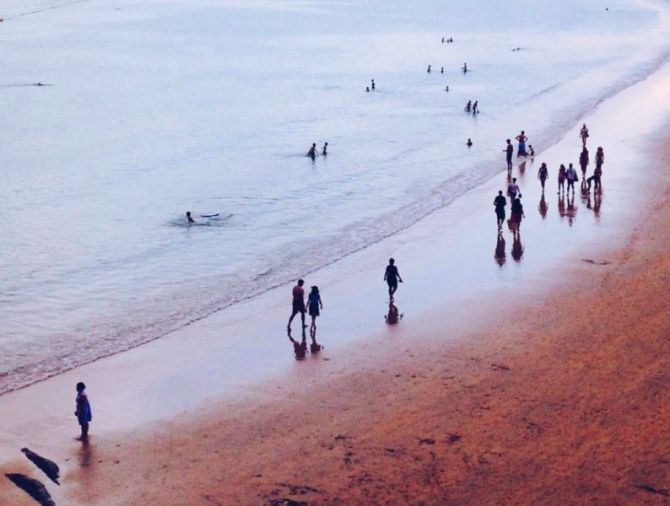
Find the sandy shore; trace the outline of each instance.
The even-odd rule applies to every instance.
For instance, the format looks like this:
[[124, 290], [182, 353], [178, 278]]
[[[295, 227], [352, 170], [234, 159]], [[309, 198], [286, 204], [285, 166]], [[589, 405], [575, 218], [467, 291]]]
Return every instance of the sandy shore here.
[[[605, 103], [588, 120], [595, 139], [608, 152], [602, 210], [595, 211], [592, 200], [579, 200], [576, 209], [561, 213], [551, 183], [547, 196], [552, 210], [545, 220], [538, 216], [537, 162], [520, 175], [528, 219], [521, 225], [525, 253], [519, 263], [509, 257], [502, 269], [494, 262], [495, 224], [490, 202], [504, 179], [489, 182], [413, 228], [310, 276], [329, 289], [319, 335], [327, 349], [298, 364], [281, 329], [285, 324], [287, 286], [146, 346], [83, 367], [0, 398], [0, 466], [3, 473], [20, 472], [46, 481], [17, 450], [26, 445], [61, 464], [63, 486], [48, 486], [57, 504], [290, 504], [284, 500], [320, 504], [582, 504], [662, 504], [670, 501], [670, 442], [665, 434], [669, 411], [668, 343], [670, 258], [668, 151], [643, 165], [639, 145], [649, 152], [670, 144], [660, 133], [666, 127], [668, 67], [656, 76]], [[379, 260], [395, 254], [407, 283], [398, 294], [398, 304], [406, 316], [399, 326], [388, 328], [383, 325], [384, 297]], [[81, 378], [89, 384], [94, 405], [93, 437], [88, 447], [75, 443], [71, 410], [74, 382]], [[551, 164], [576, 158], [577, 127], [541, 157]], [[6, 480], [0, 482], [2, 504], [31, 504], [26, 495]], [[508, 252], [513, 238], [506, 232]]]

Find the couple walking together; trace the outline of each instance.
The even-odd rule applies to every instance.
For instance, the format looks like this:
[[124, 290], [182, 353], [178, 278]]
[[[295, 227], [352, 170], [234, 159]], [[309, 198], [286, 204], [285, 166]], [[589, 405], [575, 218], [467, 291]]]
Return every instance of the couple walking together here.
[[318, 287], [313, 285], [308, 296], [307, 306], [306, 308], [304, 297], [304, 280], [299, 279], [297, 285], [293, 287], [292, 294], [292, 313], [288, 322], [287, 329], [290, 334], [291, 328], [291, 324], [295, 316], [300, 312], [302, 325], [303, 329], [307, 328], [305, 321], [305, 313], [308, 311], [312, 319], [310, 329], [312, 333], [316, 331], [316, 318], [320, 315], [320, 311], [323, 307]]

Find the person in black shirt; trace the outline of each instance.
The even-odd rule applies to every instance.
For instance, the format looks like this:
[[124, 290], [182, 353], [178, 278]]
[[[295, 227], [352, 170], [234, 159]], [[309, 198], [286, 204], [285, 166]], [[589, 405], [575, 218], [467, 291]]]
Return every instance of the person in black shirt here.
[[398, 282], [403, 282], [403, 281], [395, 264], [395, 260], [392, 258], [389, 259], [389, 264], [386, 268], [384, 279], [387, 283], [389, 288], [389, 294], [390, 300], [393, 300], [393, 296], [398, 286]]
[[505, 213], [506, 199], [503, 195], [502, 189], [495, 198], [493, 203], [495, 207], [495, 211], [497, 218], [498, 230], [502, 229], [502, 225], [505, 219]]
[[510, 171], [512, 170], [512, 163], [513, 151], [514, 149], [510, 139], [507, 139], [506, 142], [507, 143], [506, 148], [502, 151], [506, 152], [507, 169]]

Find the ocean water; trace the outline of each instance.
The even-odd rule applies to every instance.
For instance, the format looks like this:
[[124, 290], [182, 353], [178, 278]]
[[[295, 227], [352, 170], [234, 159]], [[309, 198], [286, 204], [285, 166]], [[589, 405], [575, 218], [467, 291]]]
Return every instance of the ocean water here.
[[[524, 129], [538, 155], [602, 100], [651, 73], [669, 54], [668, 1], [436, 1], [142, 0], [108, 1], [2, 0], [0, 8], [0, 108], [0, 201], [2, 205], [0, 282], [0, 393], [156, 338], [240, 301], [306, 274], [407, 227], [504, 169], [503, 141]], [[311, 143], [329, 142], [329, 155], [311, 160], [304, 156]], [[481, 112], [476, 118], [462, 111], [469, 99], [479, 101]], [[186, 226], [184, 211], [193, 211], [198, 225]], [[376, 92], [364, 92], [372, 77], [378, 83]], [[198, 218], [207, 213], [221, 213], [218, 219]], [[454, 44], [441, 44], [442, 36], [454, 37]], [[459, 69], [465, 61], [471, 70], [466, 76]]]

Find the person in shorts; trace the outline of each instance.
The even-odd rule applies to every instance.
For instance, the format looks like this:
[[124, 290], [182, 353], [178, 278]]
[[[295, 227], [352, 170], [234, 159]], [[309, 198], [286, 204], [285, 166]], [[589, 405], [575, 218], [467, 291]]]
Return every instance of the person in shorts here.
[[395, 260], [392, 258], [389, 259], [389, 264], [386, 268], [384, 279], [387, 282], [389, 291], [389, 296], [390, 300], [393, 300], [393, 296], [398, 287], [398, 282], [403, 282], [403, 281], [395, 264]]
[[305, 313], [306, 311], [304, 299], [304, 291], [303, 286], [305, 280], [299, 279], [296, 286], [293, 287], [292, 292], [292, 313], [290, 317], [288, 322], [287, 329], [290, 333], [291, 327], [291, 323], [295, 316], [299, 313], [301, 314], [302, 326], [303, 330], [306, 328], [305, 321]]
[[308, 296], [308, 311], [311, 318], [310, 334], [314, 335], [316, 331], [316, 318], [320, 315], [320, 311], [323, 307], [318, 287], [313, 285], [310, 292]]

